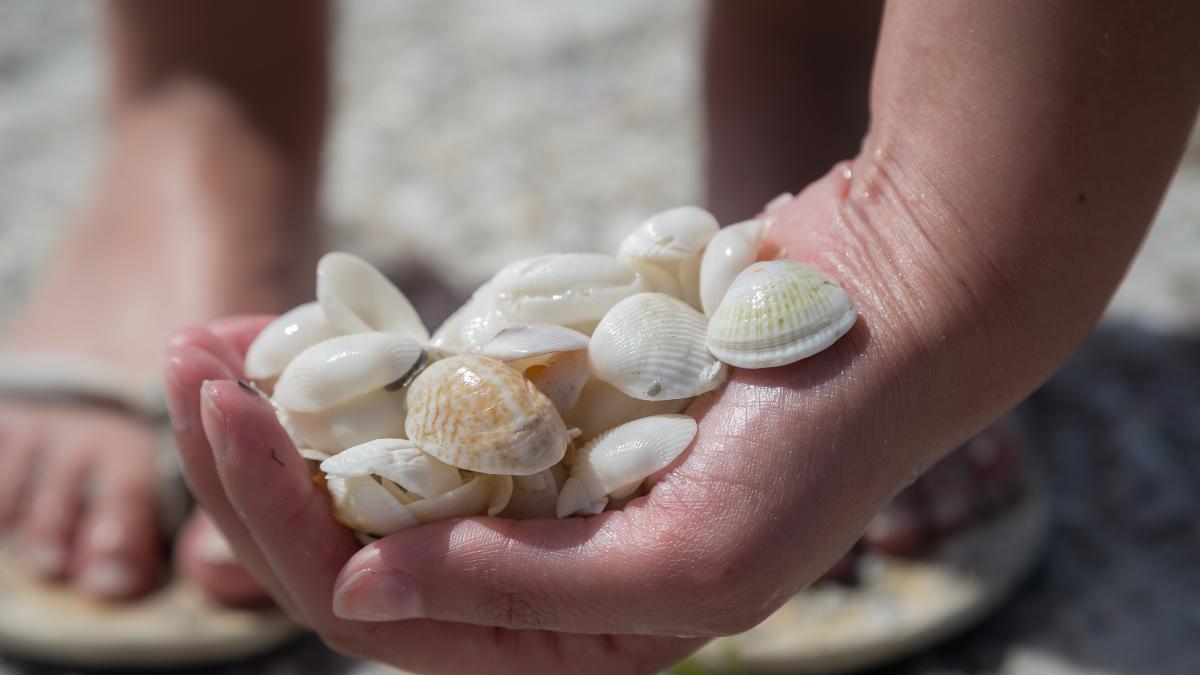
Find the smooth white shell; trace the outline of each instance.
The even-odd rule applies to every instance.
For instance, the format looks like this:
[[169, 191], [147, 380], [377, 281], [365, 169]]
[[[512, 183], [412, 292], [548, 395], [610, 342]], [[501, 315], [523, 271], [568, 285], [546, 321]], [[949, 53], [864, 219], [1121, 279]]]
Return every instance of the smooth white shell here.
[[495, 293], [495, 305], [511, 322], [566, 325], [598, 320], [615, 304], [626, 297], [649, 289], [647, 281], [635, 268], [613, 257], [600, 254], [575, 253], [544, 255], [515, 262], [501, 269], [489, 284]]
[[617, 257], [629, 260], [678, 261], [699, 256], [704, 247], [719, 228], [717, 220], [706, 210], [693, 206], [684, 206], [661, 212], [647, 219], [625, 238], [619, 248]]
[[592, 500], [587, 487], [580, 478], [571, 477], [566, 480], [559, 493], [556, 505], [556, 515], [559, 519], [575, 515], [595, 515], [602, 512], [608, 501], [607, 497], [602, 497], [597, 500]]
[[418, 524], [417, 518], [405, 505], [395, 499], [391, 493], [371, 477], [340, 477], [334, 476], [326, 479], [325, 483], [332, 500], [333, 514], [338, 521], [357, 531], [379, 536], [385, 536]]
[[336, 252], [323, 255], [317, 266], [317, 299], [331, 323], [347, 333], [376, 331], [398, 333], [423, 343], [429, 341], [429, 334], [416, 311], [401, 291], [373, 266], [360, 258], [346, 253]]
[[592, 374], [632, 397], [644, 400], [671, 400], [695, 397], [719, 386], [727, 376], [727, 367], [711, 355], [706, 346], [706, 318], [682, 301], [660, 293], [642, 293], [621, 301], [607, 314], [594, 331], [588, 353]]
[[707, 344], [713, 355], [731, 366], [746, 368], [764, 368], [789, 364], [817, 353], [831, 345], [853, 327], [857, 314], [846, 292], [831, 278], [808, 266], [785, 260], [755, 262], [734, 280], [709, 322]]
[[658, 415], [632, 421], [602, 434], [586, 444], [577, 453], [571, 468], [571, 478], [580, 480], [586, 488], [590, 502], [595, 502], [615, 493], [626, 496], [645, 478], [673, 462], [691, 443], [697, 432], [697, 422], [687, 415]]
[[394, 437], [403, 435], [406, 410], [406, 392], [379, 388], [344, 403], [315, 412], [288, 411], [276, 405], [277, 417], [296, 445], [323, 451], [336, 452], [374, 439]]
[[728, 226], [718, 232], [710, 241], [703, 255], [700, 269], [699, 290], [703, 312], [710, 316], [715, 312], [730, 285], [743, 270], [755, 262], [763, 237], [765, 221], [753, 219]]
[[692, 399], [653, 401], [643, 401], [629, 397], [611, 385], [595, 378], [591, 378], [585, 384], [575, 406], [564, 416], [564, 420], [569, 427], [579, 428], [581, 432], [580, 440], [586, 441], [605, 431], [635, 419], [651, 415], [678, 413], [686, 409]]
[[408, 392], [407, 436], [422, 450], [452, 466], [490, 474], [527, 475], [543, 471], [562, 459], [570, 439], [564, 423], [551, 401], [517, 371], [496, 360], [476, 355], [459, 355], [433, 363], [414, 380]]
[[439, 495], [413, 502], [405, 507], [422, 523], [437, 522], [453, 518], [487, 514], [494, 515], [503, 510], [512, 492], [512, 478], [508, 476], [497, 476], [478, 474], [461, 486]]
[[548, 324], [524, 324], [505, 327], [481, 349], [480, 354], [506, 362], [509, 366], [522, 373], [553, 402], [560, 414], [569, 411], [576, 403], [589, 375], [586, 352], [589, 341], [588, 336], [569, 328]]
[[588, 336], [566, 327], [550, 324], [520, 324], [506, 327], [497, 332], [480, 350], [481, 355], [507, 362], [558, 352], [567, 352], [587, 349], [589, 341]]
[[457, 469], [441, 462], [417, 449], [411, 441], [404, 439], [382, 438], [352, 447], [322, 462], [320, 468], [328, 475], [347, 477], [375, 475], [388, 479], [408, 491], [422, 497], [431, 497], [446, 492], [462, 485], [462, 480]]
[[328, 321], [320, 305], [314, 301], [300, 305], [283, 314], [266, 326], [253, 341], [246, 354], [244, 370], [246, 377], [255, 380], [267, 380], [277, 377], [294, 358], [305, 349], [317, 343], [340, 334], [339, 330]]
[[520, 519], [541, 518], [552, 518], [556, 516], [556, 507], [559, 489], [553, 470], [549, 469], [545, 471], [527, 476], [513, 476], [513, 491], [506, 507], [499, 515], [508, 518]]
[[329, 408], [400, 380], [410, 373], [422, 357], [421, 345], [412, 339], [396, 334], [375, 332], [340, 336], [323, 341], [304, 350], [283, 371], [274, 389], [274, 401], [287, 411], [314, 412]]

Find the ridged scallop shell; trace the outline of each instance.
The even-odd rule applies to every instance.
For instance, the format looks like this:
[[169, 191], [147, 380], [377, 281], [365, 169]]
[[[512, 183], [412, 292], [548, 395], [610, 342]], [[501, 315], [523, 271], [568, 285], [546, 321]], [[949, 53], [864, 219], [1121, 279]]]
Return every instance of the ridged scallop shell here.
[[336, 252], [323, 255], [317, 266], [317, 299], [331, 323], [347, 333], [378, 331], [404, 335], [425, 344], [430, 336], [416, 311], [402, 292], [374, 267], [360, 258], [346, 253]]
[[846, 292], [832, 279], [811, 267], [786, 260], [756, 262], [743, 271], [733, 282], [709, 322], [707, 341], [709, 351], [723, 362], [742, 368], [764, 368], [789, 364], [822, 351], [850, 330], [858, 316]]
[[386, 489], [371, 477], [342, 477], [334, 476], [326, 478], [325, 485], [331, 497], [333, 514], [339, 522], [357, 531], [378, 536], [384, 536], [420, 524], [415, 515]]
[[405, 439], [382, 438], [352, 447], [321, 462], [320, 470], [328, 475], [348, 477], [376, 475], [394, 482], [405, 490], [424, 498], [442, 494], [462, 485], [462, 480], [458, 470], [437, 460], [416, 448], [412, 442]]
[[513, 476], [513, 491], [505, 509], [498, 514], [503, 517], [517, 519], [546, 518], [555, 518], [559, 488], [552, 468], [548, 470], [527, 476]]
[[333, 407], [314, 412], [288, 411], [277, 405], [276, 412], [281, 424], [297, 445], [327, 452], [337, 452], [379, 438], [388, 438], [403, 435], [406, 410], [406, 392], [380, 388]]
[[517, 323], [544, 323], [568, 325], [598, 320], [616, 303], [633, 294], [648, 290], [648, 283], [636, 269], [614, 257], [600, 254], [576, 253], [545, 255], [518, 261], [500, 270], [489, 284], [495, 294], [495, 306], [511, 321]]
[[643, 293], [619, 302], [602, 320], [593, 334], [588, 352], [591, 371], [594, 376], [614, 386], [631, 397], [649, 401], [691, 398], [717, 388], [727, 377], [726, 366], [711, 355], [706, 346], [706, 320], [704, 316], [680, 300], [658, 293]]
[[319, 342], [340, 335], [340, 331], [328, 321], [320, 305], [314, 301], [301, 305], [283, 314], [266, 326], [255, 339], [247, 351], [244, 368], [246, 377], [255, 380], [264, 381], [277, 377], [294, 358], [305, 349]]
[[646, 401], [635, 399], [626, 395], [611, 385], [593, 377], [586, 382], [574, 407], [564, 416], [564, 420], [569, 427], [581, 429], [580, 440], [586, 441], [607, 430], [638, 418], [650, 415], [680, 413], [690, 404], [691, 399], [652, 401]]
[[710, 316], [715, 312], [730, 285], [741, 272], [756, 261], [763, 236], [765, 221], [752, 219], [725, 227], [712, 238], [704, 252], [700, 266], [699, 289], [701, 303], [704, 313]]
[[616, 494], [627, 496], [647, 477], [672, 463], [691, 443], [697, 432], [697, 422], [687, 415], [658, 415], [635, 420], [610, 430], [590, 441], [578, 451], [571, 468], [570, 477], [581, 481], [587, 489], [589, 499], [594, 502]]
[[683, 206], [659, 213], [647, 219], [622, 241], [618, 251], [618, 258], [629, 260], [668, 261], [679, 261], [699, 256], [708, 242], [719, 229], [718, 221], [706, 210], [693, 206]]
[[521, 374], [498, 361], [477, 355], [459, 355], [435, 362], [423, 371], [409, 387], [406, 435], [421, 449], [447, 464], [468, 470], [494, 474], [527, 475], [543, 471], [562, 459], [570, 439], [567, 429], [552, 402]]
[[472, 479], [463, 485], [444, 493], [410, 503], [406, 507], [422, 524], [475, 515], [495, 515], [504, 509], [512, 493], [513, 480], [511, 476], [476, 474]]
[[393, 384], [409, 375], [423, 357], [421, 346], [416, 341], [400, 335], [376, 332], [334, 337], [305, 349], [284, 370], [275, 386], [273, 400], [287, 411], [314, 412], [333, 407], [374, 390]]

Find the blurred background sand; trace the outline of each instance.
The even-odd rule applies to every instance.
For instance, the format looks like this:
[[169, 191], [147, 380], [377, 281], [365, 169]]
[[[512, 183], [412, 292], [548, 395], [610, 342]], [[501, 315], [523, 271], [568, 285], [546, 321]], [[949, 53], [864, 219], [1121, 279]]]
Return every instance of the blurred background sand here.
[[[334, 246], [362, 254], [393, 271], [436, 278], [422, 309], [434, 323], [499, 266], [518, 256], [554, 250], [609, 250], [639, 218], [670, 206], [701, 201], [697, 56], [703, 5], [685, 0], [588, 3], [518, 0], [483, 5], [467, 2], [358, 0], [341, 5], [336, 53], [337, 107], [330, 136], [325, 201]], [[986, 624], [938, 650], [885, 671], [891, 673], [1200, 673], [1200, 585], [1196, 579], [1200, 554], [1200, 225], [1200, 152], [1189, 153], [1143, 251], [1103, 322], [1066, 367], [1031, 399], [1027, 417], [1048, 462], [1057, 499], [1053, 542], [1047, 559], [1019, 597]], [[13, 312], [86, 186], [99, 152], [101, 69], [96, 4], [79, 1], [0, 0], [0, 327]], [[261, 662], [220, 672], [304, 673], [341, 670], [346, 664], [310, 642]], [[0, 674], [26, 671], [0, 661]]]

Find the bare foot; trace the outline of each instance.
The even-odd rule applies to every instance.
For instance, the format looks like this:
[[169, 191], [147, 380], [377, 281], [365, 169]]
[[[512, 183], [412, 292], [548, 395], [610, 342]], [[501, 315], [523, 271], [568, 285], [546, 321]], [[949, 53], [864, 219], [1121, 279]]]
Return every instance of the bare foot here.
[[[177, 327], [232, 313], [275, 311], [297, 303], [296, 278], [311, 268], [317, 248], [308, 198], [292, 189], [294, 172], [223, 96], [198, 84], [174, 85], [155, 98], [122, 113], [113, 127], [107, 162], [99, 174], [96, 193], [67, 234], [26, 308], [3, 339], [4, 350], [54, 352], [86, 357], [119, 369], [134, 381], [157, 382], [165, 339]], [[67, 581], [90, 595], [105, 598], [131, 598], [151, 588], [161, 565], [153, 474], [161, 440], [144, 422], [118, 412], [87, 407], [4, 400], [0, 402], [0, 460], [6, 469], [0, 476], [0, 530], [13, 530], [27, 569], [43, 579]], [[197, 558], [183, 567], [194, 572], [205, 565], [200, 546], [186, 550]]]

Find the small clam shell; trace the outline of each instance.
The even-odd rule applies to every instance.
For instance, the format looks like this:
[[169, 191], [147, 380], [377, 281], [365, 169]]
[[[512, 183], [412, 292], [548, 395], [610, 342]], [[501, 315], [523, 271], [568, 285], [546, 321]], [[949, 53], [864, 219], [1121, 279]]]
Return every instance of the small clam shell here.
[[281, 315], [262, 330], [248, 349], [245, 360], [245, 376], [253, 380], [265, 381], [277, 377], [294, 358], [305, 349], [319, 342], [339, 335], [340, 331], [327, 320], [323, 310], [318, 303], [310, 302], [299, 306]]
[[390, 391], [380, 388], [339, 405], [314, 412], [288, 411], [276, 405], [276, 412], [281, 424], [297, 445], [333, 453], [379, 438], [387, 438], [403, 435], [406, 409], [406, 391]]
[[503, 517], [516, 519], [551, 518], [556, 517], [556, 507], [559, 489], [552, 468], [545, 471], [527, 476], [513, 476], [513, 491], [506, 507], [498, 514]]
[[756, 218], [728, 226], [717, 233], [710, 241], [704, 252], [700, 267], [699, 290], [702, 307], [705, 314], [711, 316], [716, 310], [729, 287], [738, 274], [756, 261], [763, 235], [765, 222]]
[[405, 439], [383, 438], [357, 445], [323, 461], [320, 468], [327, 475], [347, 477], [375, 475], [388, 479], [408, 491], [427, 498], [446, 492], [462, 485], [462, 480], [457, 470], [418, 450], [412, 442]]
[[593, 333], [588, 352], [591, 371], [596, 377], [613, 385], [629, 396], [644, 400], [669, 400], [695, 397], [719, 386], [727, 377], [727, 368], [710, 354], [705, 343], [707, 322], [704, 316], [684, 302], [659, 293], [642, 293], [621, 301], [604, 318]]
[[560, 415], [570, 410], [576, 403], [589, 375], [586, 352], [589, 340], [588, 336], [569, 328], [547, 324], [526, 324], [505, 327], [480, 350], [482, 355], [504, 361], [511, 367], [522, 373], [553, 402]]
[[660, 292], [683, 300], [683, 292], [674, 265], [668, 265], [671, 269], [649, 262], [642, 262], [636, 261], [632, 263], [635, 269], [642, 274], [647, 283], [647, 290], [651, 292]]
[[638, 418], [650, 415], [680, 413], [690, 404], [691, 399], [648, 401], [638, 400], [626, 395], [611, 385], [593, 377], [586, 382], [574, 407], [564, 416], [564, 420], [569, 427], [580, 428], [581, 438], [584, 442], [607, 430]]
[[357, 531], [378, 536], [385, 536], [418, 524], [417, 518], [405, 505], [395, 499], [390, 492], [371, 477], [343, 477], [333, 476], [326, 479], [325, 484], [332, 499], [333, 514], [339, 522]]
[[412, 339], [391, 333], [372, 332], [334, 337], [305, 349], [284, 370], [275, 386], [273, 400], [286, 411], [315, 412], [335, 406], [372, 391], [403, 380], [423, 359], [422, 346]]
[[635, 293], [648, 290], [649, 286], [642, 274], [629, 265], [613, 257], [600, 254], [575, 253], [545, 255], [514, 262], [499, 271], [490, 284], [496, 295], [496, 306], [511, 322], [568, 325], [598, 320], [617, 302]]
[[480, 355], [508, 362], [560, 352], [582, 351], [588, 347], [589, 337], [579, 332], [566, 327], [550, 324], [520, 324], [506, 327], [498, 331], [479, 351]]
[[590, 500], [594, 502], [614, 494], [627, 496], [648, 476], [670, 464], [690, 445], [697, 432], [697, 422], [687, 415], [658, 415], [632, 421], [604, 433], [585, 444], [577, 453], [571, 469], [571, 479], [579, 479], [585, 486]]
[[536, 357], [510, 362], [509, 365], [520, 372], [540, 391], [548, 397], [560, 415], [566, 414], [575, 406], [590, 375], [586, 351], [581, 350]]
[[512, 491], [512, 478], [508, 476], [497, 476], [478, 474], [465, 484], [442, 494], [413, 502], [406, 507], [420, 523], [428, 523], [468, 516], [499, 513], [505, 506]]
[[346, 333], [354, 333], [374, 331], [394, 333], [407, 336], [422, 343], [429, 341], [429, 334], [416, 311], [401, 291], [373, 266], [360, 258], [346, 253], [336, 252], [324, 255], [317, 265], [317, 298], [330, 322]]
[[706, 210], [693, 206], [685, 206], [668, 210], [652, 216], [636, 228], [622, 243], [618, 251], [618, 258], [626, 260], [668, 261], [679, 261], [699, 256], [710, 239], [720, 229], [717, 220]]
[[709, 323], [707, 345], [713, 355], [732, 366], [746, 368], [764, 368], [789, 364], [817, 353], [831, 345], [853, 327], [857, 314], [847, 294], [833, 279], [810, 267], [786, 260], [756, 262], [739, 274], [729, 288]]
[[477, 355], [459, 355], [433, 363], [415, 379], [408, 391], [407, 435], [420, 449], [453, 466], [483, 473], [515, 475], [527, 475], [543, 471], [562, 459], [570, 439], [567, 429], [552, 402], [521, 374], [498, 361]]
[[580, 479], [571, 477], [566, 480], [559, 493], [556, 505], [556, 517], [561, 518], [577, 515], [595, 515], [603, 512], [608, 500], [606, 496], [594, 501], [590, 496], [588, 489]]

